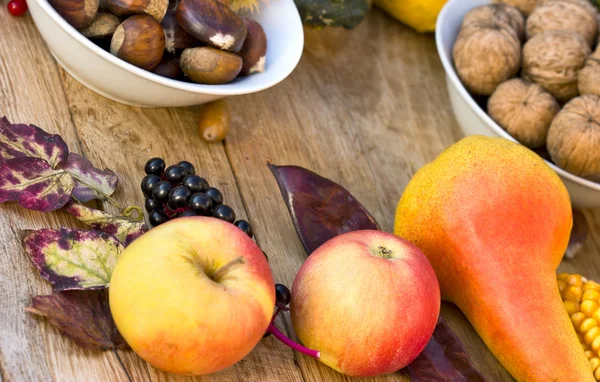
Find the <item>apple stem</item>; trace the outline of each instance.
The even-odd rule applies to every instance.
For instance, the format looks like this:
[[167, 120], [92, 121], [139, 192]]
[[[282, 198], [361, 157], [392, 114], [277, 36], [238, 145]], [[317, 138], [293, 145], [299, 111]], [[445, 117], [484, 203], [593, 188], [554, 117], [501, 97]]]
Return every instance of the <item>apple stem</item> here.
[[267, 331], [271, 333], [278, 339], [283, 343], [288, 346], [294, 350], [317, 359], [320, 359], [320, 351], [310, 349], [303, 346], [291, 340], [275, 327], [273, 320], [268, 327]]
[[221, 276], [222, 276], [231, 268], [239, 264], [243, 264], [244, 262], [244, 258], [242, 257], [238, 257], [218, 269], [213, 273], [211, 278], [215, 281], [219, 280]]

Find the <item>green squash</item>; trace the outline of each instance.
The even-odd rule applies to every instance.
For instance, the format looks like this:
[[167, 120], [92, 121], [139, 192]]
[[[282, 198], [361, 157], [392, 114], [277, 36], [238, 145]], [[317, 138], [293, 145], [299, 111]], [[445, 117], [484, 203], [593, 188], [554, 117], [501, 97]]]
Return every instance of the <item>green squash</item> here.
[[300, 14], [303, 24], [312, 27], [343, 27], [347, 29], [351, 29], [358, 25], [366, 16], [371, 7], [371, 0], [294, 0]]

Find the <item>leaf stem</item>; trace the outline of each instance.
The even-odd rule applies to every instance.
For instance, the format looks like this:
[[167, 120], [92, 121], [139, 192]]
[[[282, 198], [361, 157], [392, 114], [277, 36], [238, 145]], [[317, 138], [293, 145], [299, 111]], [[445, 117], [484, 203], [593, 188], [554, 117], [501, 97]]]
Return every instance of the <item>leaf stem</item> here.
[[119, 203], [110, 196], [102, 192], [102, 191], [87, 183], [79, 177], [68, 171], [65, 171], [68, 173], [76, 180], [82, 184], [83, 185], [91, 189], [103, 198], [110, 203], [116, 208], [122, 211], [122, 207], [118, 204]]
[[320, 351], [315, 350], [307, 348], [293, 341], [286, 336], [280, 331], [275, 326], [273, 320], [266, 331], [271, 333], [278, 339], [283, 343], [292, 349], [303, 354], [307, 355], [316, 359], [320, 359]]
[[144, 216], [141, 208], [137, 206], [128, 206], [123, 210], [122, 214], [126, 217], [133, 220], [140, 221], [142, 220]]

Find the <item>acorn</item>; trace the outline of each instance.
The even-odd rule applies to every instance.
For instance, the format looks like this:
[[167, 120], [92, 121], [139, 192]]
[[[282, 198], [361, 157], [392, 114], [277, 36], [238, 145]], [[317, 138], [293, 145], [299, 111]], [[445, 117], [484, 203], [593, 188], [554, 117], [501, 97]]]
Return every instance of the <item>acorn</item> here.
[[207, 103], [202, 108], [201, 114], [198, 123], [198, 130], [203, 140], [208, 143], [213, 143], [220, 142], [226, 138], [230, 128], [231, 112], [229, 103], [224, 99], [219, 100]]
[[111, 37], [120, 23], [120, 21], [118, 17], [109, 13], [98, 13], [90, 25], [78, 31], [86, 37], [92, 39], [101, 39]]
[[99, 0], [48, 0], [49, 4], [72, 26], [77, 29], [82, 29], [88, 26], [95, 18], [99, 8]]
[[189, 48], [184, 50], [180, 58], [181, 67], [186, 76], [196, 83], [207, 84], [222, 84], [230, 82], [238, 75], [242, 67], [242, 58], [235, 54], [210, 47], [198, 47], [196, 48]]
[[184, 75], [182, 70], [178, 59], [171, 57], [165, 55], [160, 62], [152, 72], [156, 74], [168, 78], [176, 80], [180, 79]]
[[108, 8], [114, 15], [120, 16], [138, 14], [147, 14], [153, 17], [159, 24], [164, 17], [169, 5], [169, 0], [106, 0]]
[[247, 36], [239, 55], [242, 57], [243, 63], [242, 69], [239, 75], [246, 76], [255, 73], [259, 73], [264, 72], [266, 59], [267, 42], [265, 33], [261, 25], [257, 21], [250, 19], [244, 19], [248, 30]]
[[241, 49], [247, 34], [247, 28], [242, 18], [229, 9], [227, 6], [216, 0], [180, 0], [176, 10], [176, 18], [179, 25], [197, 39], [205, 43], [220, 49], [228, 51], [237, 52]]
[[183, 50], [190, 47], [195, 47], [201, 45], [200, 41], [180, 27], [176, 20], [175, 13], [176, 7], [169, 7], [161, 23], [162, 26], [165, 33], [165, 44], [167, 52], [173, 55], [177, 55]]
[[114, 33], [111, 41], [110, 52], [114, 55], [129, 63], [146, 70], [152, 71], [160, 62], [165, 49], [165, 38], [163, 29], [157, 21], [150, 15], [135, 15], [129, 17], [118, 26]]

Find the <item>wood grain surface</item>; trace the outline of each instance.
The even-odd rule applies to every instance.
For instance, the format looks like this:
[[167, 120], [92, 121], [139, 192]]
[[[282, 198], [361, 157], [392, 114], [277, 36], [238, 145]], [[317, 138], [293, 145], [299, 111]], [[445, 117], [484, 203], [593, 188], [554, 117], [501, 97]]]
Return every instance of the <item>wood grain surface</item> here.
[[[278, 189], [266, 163], [302, 165], [344, 185], [370, 210], [385, 231], [391, 231], [396, 204], [407, 182], [420, 167], [435, 158], [442, 150], [462, 137], [453, 116], [446, 93], [443, 69], [436, 53], [433, 36], [417, 34], [374, 9], [366, 21], [354, 30], [305, 30], [306, 45], [300, 65], [288, 79], [268, 91], [230, 99], [235, 114], [231, 134], [223, 144], [207, 145], [200, 140], [195, 125], [200, 108], [142, 109], [124, 106], [106, 99], [83, 87], [56, 65], [29, 17], [12, 18], [3, 10], [0, 15], [0, 113], [13, 121], [32, 123], [64, 137], [72, 151], [81, 153], [98, 166], [113, 169], [121, 180], [114, 198], [123, 206], [144, 203], [138, 185], [143, 175], [143, 163], [152, 156], [163, 156], [169, 163], [185, 159], [196, 164], [199, 172], [224, 192], [226, 202], [253, 224], [258, 244], [268, 253], [276, 281], [290, 286], [306, 255], [298, 239]], [[50, 287], [37, 276], [20, 245], [19, 230], [63, 226], [78, 227], [77, 222], [61, 212], [44, 214], [27, 211], [9, 203], [0, 207], [0, 381], [128, 381], [128, 374], [135, 381], [352, 381], [314, 360], [294, 352], [271, 337], [263, 340], [251, 354], [235, 366], [215, 375], [196, 378], [167, 375], [149, 366], [130, 351], [118, 351], [124, 368], [113, 353], [82, 350], [60, 335], [54, 327], [23, 312], [33, 295], [50, 292]], [[511, 377], [490, 353], [461, 313], [454, 307], [445, 303], [441, 312], [463, 342], [476, 366], [492, 381], [511, 381]], [[577, 258], [562, 263], [560, 270], [580, 273], [600, 281], [600, 210], [584, 211], [593, 232]], [[403, 372], [360, 381], [409, 381]], [[276, 324], [289, 335], [295, 337], [287, 314]], [[115, 207], [106, 204], [101, 207], [116, 213]]]

